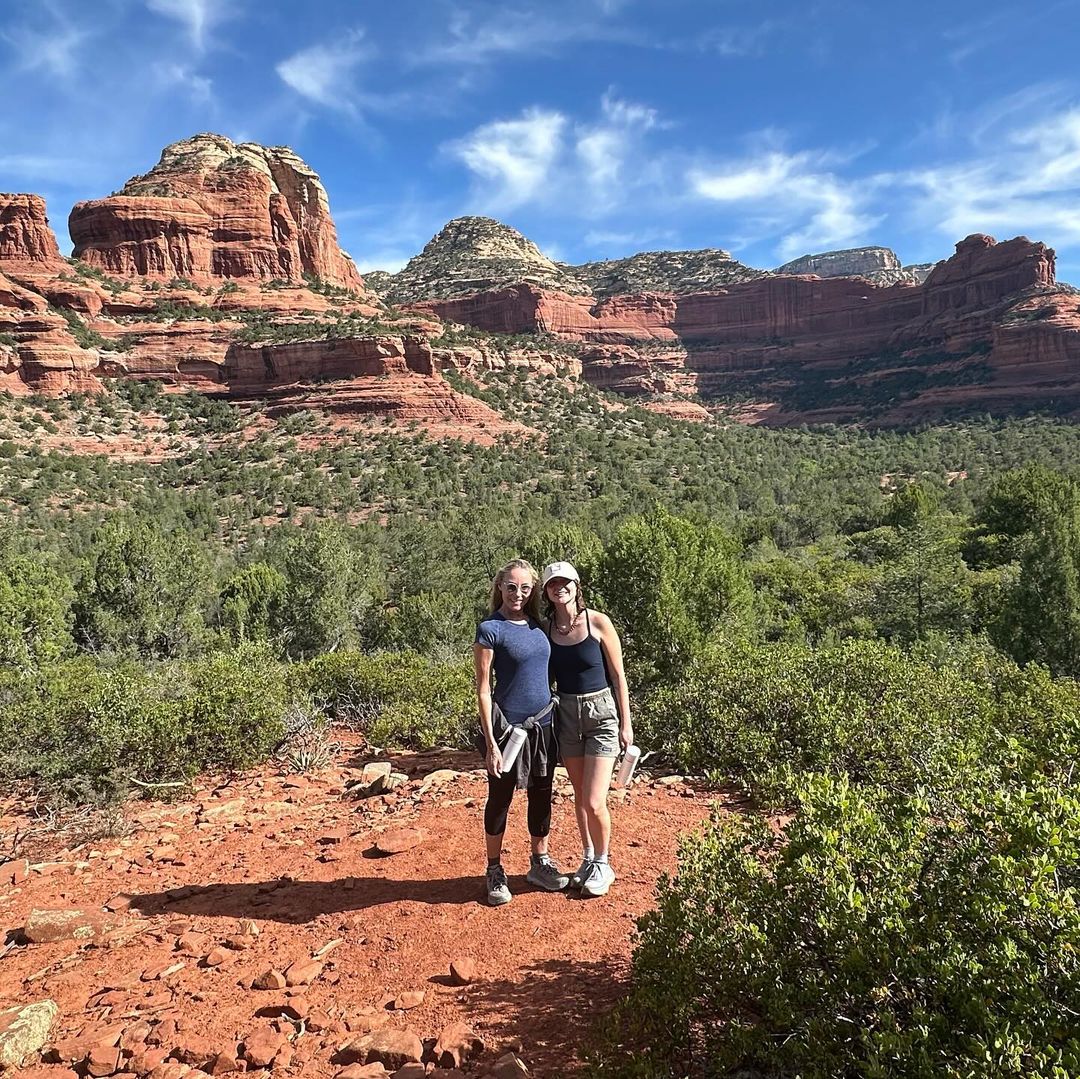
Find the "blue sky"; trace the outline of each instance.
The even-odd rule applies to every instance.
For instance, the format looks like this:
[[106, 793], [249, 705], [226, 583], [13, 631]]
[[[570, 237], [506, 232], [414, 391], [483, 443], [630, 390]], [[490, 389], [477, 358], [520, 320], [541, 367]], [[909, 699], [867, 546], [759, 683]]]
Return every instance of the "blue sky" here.
[[806, 252], [873, 243], [892, 246], [905, 262], [935, 261], [973, 230], [1043, 240], [1058, 250], [1059, 278], [1080, 280], [1080, 0], [1029, 4], [966, 0], [880, 4], [862, 0], [745, 3], [741, 0], [459, 0], [306, 0], [0, 0], [0, 190], [43, 193], [63, 248], [67, 213], [76, 200], [105, 196], [154, 164], [167, 143], [207, 129], [241, 140], [291, 145], [323, 176], [342, 242], [362, 268], [397, 268], [454, 215], [488, 213], [520, 229], [553, 257], [578, 262], [664, 248], [724, 247], [753, 266], [770, 267]]

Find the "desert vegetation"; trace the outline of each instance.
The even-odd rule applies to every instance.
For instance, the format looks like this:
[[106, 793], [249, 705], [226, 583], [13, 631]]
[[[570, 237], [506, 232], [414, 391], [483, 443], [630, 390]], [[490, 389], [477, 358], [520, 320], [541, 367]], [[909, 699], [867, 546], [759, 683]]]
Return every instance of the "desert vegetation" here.
[[[275, 752], [298, 723], [347, 724], [381, 746], [467, 745], [474, 716], [468, 650], [492, 572], [508, 557], [569, 558], [623, 632], [641, 742], [673, 768], [741, 789], [753, 810], [737, 821], [723, 816], [685, 843], [677, 876], [660, 884], [658, 908], [640, 922], [632, 988], [593, 1049], [597, 1073], [632, 1076], [723, 1074], [743, 1066], [787, 1076], [1070, 1076], [1080, 1065], [1076, 1028], [1080, 811], [1071, 774], [1080, 736], [1080, 495], [1074, 470], [1080, 432], [1051, 418], [971, 422], [900, 433], [834, 429], [771, 431], [686, 424], [550, 380], [492, 373], [471, 390], [537, 433], [485, 446], [404, 433], [373, 421], [334, 441], [299, 442], [326, 421], [316, 410], [277, 425], [258, 412], [148, 384], [121, 384], [102, 398], [0, 400], [0, 775], [58, 802], [109, 802], [136, 794], [164, 795], [199, 771], [240, 769]], [[137, 433], [150, 420], [164, 442], [154, 460], [118, 460], [48, 448], [49, 429]]]

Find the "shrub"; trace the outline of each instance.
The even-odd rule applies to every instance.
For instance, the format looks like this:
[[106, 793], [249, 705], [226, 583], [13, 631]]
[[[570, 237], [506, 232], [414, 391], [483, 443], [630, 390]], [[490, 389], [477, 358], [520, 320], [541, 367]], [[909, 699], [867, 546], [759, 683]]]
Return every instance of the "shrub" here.
[[9, 555], [0, 560], [0, 663], [22, 668], [57, 659], [69, 652], [74, 647], [70, 631], [73, 590], [69, 580], [40, 559], [17, 555]]
[[245, 768], [268, 756], [283, 735], [283, 720], [289, 704], [284, 668], [259, 651], [247, 649], [212, 656], [190, 664], [172, 663], [146, 668], [127, 660], [105, 667], [86, 657], [50, 665], [21, 676], [7, 675], [0, 684], [0, 771], [8, 780], [29, 779], [57, 794], [79, 797], [88, 793], [117, 798], [129, 792], [132, 780], [151, 785], [185, 780], [204, 770]]
[[715, 646], [692, 663], [678, 683], [661, 687], [647, 696], [638, 725], [639, 741], [670, 753], [678, 767], [732, 780], [769, 805], [787, 802], [799, 773], [822, 771], [854, 781], [910, 791], [922, 783], [945, 789], [1002, 752], [1001, 745], [1024, 713], [1045, 715], [1044, 724], [1076, 710], [1076, 684], [1056, 685], [1037, 668], [1025, 673], [1001, 658], [992, 670], [967, 673], [961, 664], [936, 665], [878, 641], [848, 641], [816, 650], [801, 644], [778, 644], [758, 648], [739, 642]]
[[456, 662], [436, 662], [414, 652], [386, 652], [367, 655], [354, 652], [342, 652], [318, 657], [295, 669], [296, 689], [320, 702], [333, 719], [348, 723], [375, 744], [425, 749], [442, 744], [467, 746], [477, 719], [472, 664], [464, 660]]
[[[926, 799], [853, 788], [846, 780], [815, 776], [799, 786], [799, 813], [784, 840], [759, 820], [717, 817], [703, 835], [683, 842], [676, 879], [660, 881], [658, 909], [641, 918], [630, 997], [617, 1009], [598, 1059], [604, 1074], [616, 1076], [723, 1075], [745, 1067], [762, 1074], [821, 1079], [838, 1076], [968, 1079], [977, 1076], [1043, 1076], [1064, 1079], [1080, 1068], [1080, 1036], [1073, 1018], [1080, 1009], [1080, 981], [1075, 956], [1080, 943], [1080, 798], [1072, 787], [1037, 780], [1028, 785], [974, 795], [944, 818], [932, 812]], [[637, 1061], [625, 1064], [628, 1041], [638, 1050]]]

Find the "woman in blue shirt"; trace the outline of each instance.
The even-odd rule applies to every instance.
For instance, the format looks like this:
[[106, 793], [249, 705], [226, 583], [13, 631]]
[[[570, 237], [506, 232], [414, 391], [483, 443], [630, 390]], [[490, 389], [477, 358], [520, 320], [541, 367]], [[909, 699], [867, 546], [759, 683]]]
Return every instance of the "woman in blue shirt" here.
[[[549, 678], [550, 642], [538, 618], [539, 583], [537, 573], [527, 561], [516, 558], [501, 569], [493, 582], [490, 615], [479, 624], [474, 647], [476, 687], [489, 786], [484, 815], [487, 851], [486, 894], [489, 905], [508, 904], [511, 896], [501, 858], [507, 816], [515, 788], [527, 790], [527, 816], [532, 852], [527, 881], [547, 891], [562, 891], [569, 883], [548, 854], [553, 778], [558, 756], [553, 720], [553, 702]], [[504, 773], [502, 751], [513, 727], [524, 728], [527, 737], [517, 756]]]

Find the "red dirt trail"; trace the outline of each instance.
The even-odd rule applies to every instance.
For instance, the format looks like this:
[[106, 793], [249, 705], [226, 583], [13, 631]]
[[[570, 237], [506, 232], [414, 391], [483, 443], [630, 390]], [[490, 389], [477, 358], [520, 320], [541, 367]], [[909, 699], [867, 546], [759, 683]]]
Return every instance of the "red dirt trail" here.
[[[468, 1074], [483, 1075], [504, 1051], [516, 1049], [534, 1077], [576, 1071], [591, 1024], [624, 990], [635, 918], [653, 906], [656, 878], [675, 867], [677, 839], [708, 817], [711, 798], [684, 783], [660, 784], [642, 776], [627, 793], [612, 791], [614, 888], [606, 897], [589, 900], [535, 891], [523, 879], [529, 863], [523, 796], [514, 800], [504, 858], [514, 899], [496, 910], [482, 904], [484, 779], [475, 755], [442, 753], [390, 756], [410, 781], [392, 794], [357, 800], [343, 793], [369, 758], [346, 745], [333, 768], [300, 776], [283, 775], [270, 766], [224, 782], [196, 787], [195, 798], [171, 804], [135, 803], [128, 812], [130, 834], [61, 850], [36, 842], [27, 879], [12, 885], [22, 862], [0, 869], [0, 921], [9, 943], [0, 946], [0, 1008], [50, 997], [60, 1008], [53, 1043], [80, 1035], [92, 1042], [100, 1028], [170, 1029], [180, 1019], [177, 1043], [196, 1034], [224, 1054], [237, 1056], [237, 1044], [274, 1024], [273, 1011], [289, 1000], [312, 1019], [278, 1024], [289, 1039], [292, 1059], [276, 1061], [272, 1076], [333, 1077], [343, 1069], [339, 1049], [376, 1026], [410, 1028], [429, 1045], [450, 1022], [465, 1021], [485, 1040], [485, 1052], [463, 1066]], [[131, 896], [131, 909], [106, 915], [111, 925], [96, 940], [27, 944], [20, 932], [34, 908], [101, 912], [120, 892]], [[263, 991], [250, 986], [259, 975], [311, 957], [336, 940], [313, 983], [300, 988]], [[556, 795], [551, 852], [568, 871], [580, 857], [571, 800]], [[420, 828], [423, 842], [399, 854], [378, 857], [372, 846], [381, 832], [399, 825]], [[240, 919], [252, 919], [260, 932], [240, 951], [226, 945], [222, 965], [205, 966], [205, 957], [238, 933]], [[450, 963], [463, 957], [475, 960], [478, 979], [463, 988], [450, 984]], [[20, 824], [17, 805], [0, 803], [0, 830], [9, 834]], [[415, 990], [424, 993], [423, 1002], [407, 1010], [387, 1008], [388, 1001]], [[54, 1064], [25, 1070], [35, 1076], [72, 1076], [68, 1065]], [[456, 769], [426, 784], [425, 779], [438, 769]], [[181, 963], [176, 972], [141, 980]]]

